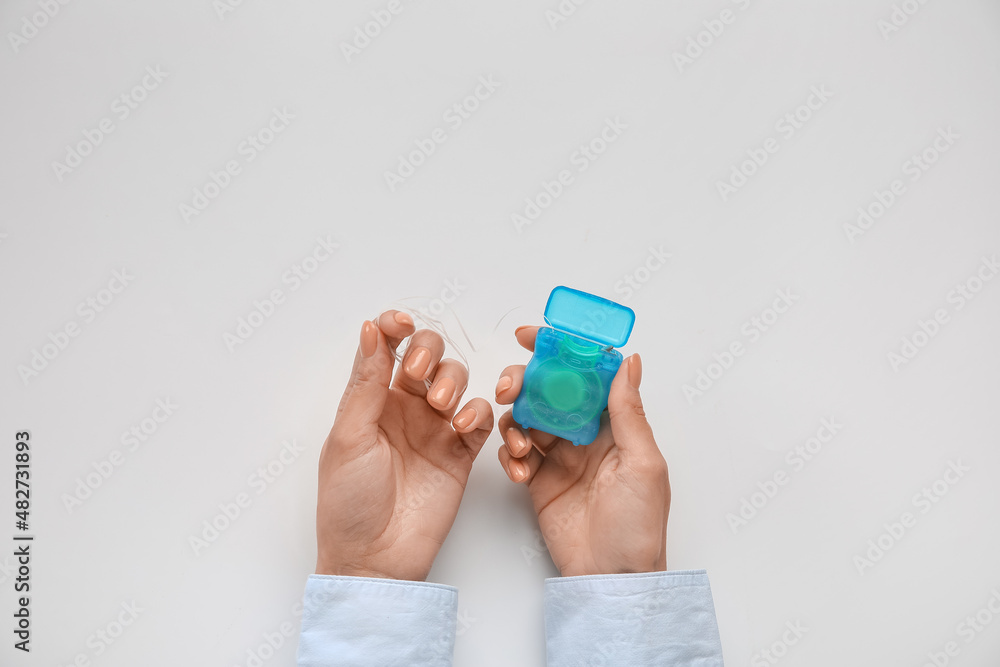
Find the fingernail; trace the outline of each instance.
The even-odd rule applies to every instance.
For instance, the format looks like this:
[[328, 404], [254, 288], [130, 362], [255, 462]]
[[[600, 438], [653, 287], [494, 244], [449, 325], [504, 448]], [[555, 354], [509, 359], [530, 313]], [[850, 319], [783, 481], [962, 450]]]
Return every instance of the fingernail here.
[[498, 396], [512, 386], [512, 379], [508, 376], [502, 376], [499, 380], [496, 387], [495, 394]]
[[516, 461], [511, 461], [509, 464], [510, 469], [515, 481], [519, 481], [523, 480], [526, 476], [526, 471], [524, 466], [522, 462]]
[[407, 313], [397, 311], [394, 315], [394, 319], [398, 324], [409, 326], [413, 325], [413, 320], [411, 316]]
[[524, 447], [525, 441], [523, 436], [518, 429], [512, 427], [507, 430], [506, 434], [507, 438], [506, 439], [510, 446], [514, 455], [520, 454]]
[[[514, 333], [515, 339], [520, 343], [522, 343], [521, 339], [521, 334], [525, 332], [532, 327], [525, 325], [516, 328]], [[529, 339], [522, 342], [527, 343], [531, 341]]]
[[642, 368], [641, 359], [638, 353], [636, 353], [629, 358], [628, 369], [628, 379], [632, 387], [638, 389], [640, 385], [642, 376]]
[[454, 421], [454, 425], [463, 430], [473, 423], [478, 415], [477, 411], [473, 408], [466, 408], [455, 417]]
[[445, 377], [436, 382], [437, 386], [429, 393], [429, 399], [443, 409], [448, 407], [454, 397], [456, 385], [453, 379]]
[[365, 321], [362, 327], [360, 338], [360, 350], [362, 358], [368, 358], [372, 356], [377, 349], [378, 341], [378, 330], [375, 324], [370, 321]]
[[427, 372], [430, 360], [430, 351], [424, 347], [417, 347], [408, 356], [408, 358], [404, 365], [404, 369], [408, 375], [415, 379], [423, 379]]

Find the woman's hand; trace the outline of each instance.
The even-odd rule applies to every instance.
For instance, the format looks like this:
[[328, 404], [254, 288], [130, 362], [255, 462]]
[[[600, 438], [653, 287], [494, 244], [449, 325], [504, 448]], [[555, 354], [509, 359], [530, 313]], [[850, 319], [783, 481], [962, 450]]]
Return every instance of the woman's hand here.
[[[489, 402], [474, 397], [455, 415], [468, 381], [467, 369], [454, 359], [442, 359], [445, 344], [439, 335], [427, 329], [416, 332], [412, 317], [399, 311], [387, 311], [373, 322], [364, 322], [352, 374], [320, 457], [317, 517], [318, 573], [414, 580], [424, 580], [454, 521], [473, 462], [492, 429], [494, 416]], [[403, 339], [412, 336], [401, 366], [393, 376], [396, 349]]]
[[[504, 443], [497, 454], [510, 480], [527, 485], [549, 553], [562, 576], [657, 571], [666, 570], [666, 528], [670, 502], [670, 489], [666, 462], [656, 444], [638, 392], [642, 374], [641, 358], [636, 354], [625, 359], [612, 383], [607, 412], [602, 418], [599, 434], [593, 444], [581, 446], [534, 429], [525, 430], [515, 423], [509, 410], [498, 420]], [[522, 389], [525, 365], [506, 367], [498, 381], [496, 397], [499, 404], [512, 404]], [[514, 333], [522, 347], [533, 350], [538, 327], [521, 327]]]

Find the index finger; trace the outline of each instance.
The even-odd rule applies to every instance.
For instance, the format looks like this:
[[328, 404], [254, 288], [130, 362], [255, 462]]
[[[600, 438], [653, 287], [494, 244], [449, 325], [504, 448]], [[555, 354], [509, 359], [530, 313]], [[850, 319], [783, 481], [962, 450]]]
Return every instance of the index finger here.
[[389, 346], [394, 355], [397, 347], [405, 338], [413, 334], [416, 329], [412, 316], [407, 313], [396, 310], [386, 310], [373, 320], [374, 324], [382, 331], [385, 336]]
[[412, 317], [399, 311], [387, 311], [372, 321], [366, 321], [363, 325], [351, 375], [341, 400], [330, 436], [335, 440], [367, 446], [375, 442], [378, 429], [378, 420], [384, 407], [393, 371], [395, 349], [401, 340], [413, 333], [414, 326]]

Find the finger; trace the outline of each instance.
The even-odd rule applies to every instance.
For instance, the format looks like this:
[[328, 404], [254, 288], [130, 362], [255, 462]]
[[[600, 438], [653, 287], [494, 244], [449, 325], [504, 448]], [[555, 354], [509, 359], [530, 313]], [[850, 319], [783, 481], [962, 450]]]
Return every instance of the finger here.
[[527, 456], [533, 448], [533, 446], [525, 432], [520, 428], [516, 426], [512, 426], [502, 432], [502, 438], [509, 452], [513, 458], [521, 458]]
[[444, 359], [437, 366], [433, 376], [432, 383], [426, 394], [428, 404], [450, 419], [468, 384], [468, 371], [464, 365], [453, 359]]
[[509, 479], [516, 483], [529, 484], [537, 473], [545, 459], [537, 449], [531, 448], [526, 456], [519, 458], [512, 457], [507, 446], [503, 444], [498, 451], [498, 458]]
[[415, 331], [415, 325], [411, 316], [407, 313], [396, 310], [387, 310], [377, 317], [374, 322], [385, 335], [391, 351], [394, 353], [400, 342], [408, 336], [412, 335]]
[[[367, 446], [375, 442], [378, 428], [377, 424], [385, 403], [394, 365], [394, 356], [389, 340], [377, 324], [372, 321], [365, 321], [362, 326], [358, 347], [351, 375], [341, 400], [331, 434], [337, 442]], [[379, 316], [394, 336], [404, 336], [413, 326], [412, 320]]]
[[522, 326], [517, 328], [516, 328], [514, 333], [517, 341], [521, 346], [530, 351], [534, 352], [534, 344], [537, 333], [540, 328], [539, 326]]
[[399, 369], [396, 373], [392, 385], [417, 396], [426, 396], [428, 384], [424, 381], [433, 376], [434, 372], [444, 353], [444, 342], [440, 335], [429, 329], [421, 329], [412, 335], [404, 355]]
[[[560, 439], [557, 436], [534, 429], [525, 429], [515, 422], [512, 415], [512, 411], [507, 411], [500, 418], [498, 422], [498, 428], [502, 436], [507, 441], [506, 434], [513, 428], [517, 429], [525, 439], [529, 445], [533, 447], [546, 456]], [[512, 455], [519, 457], [523, 456], [527, 450], [521, 451], [519, 447], [517, 452], [511, 450]]]
[[494, 419], [492, 408], [488, 401], [479, 397], [471, 399], [454, 418], [452, 424], [460, 440], [469, 452], [474, 460], [493, 429]]
[[638, 354], [633, 354], [622, 363], [612, 383], [609, 396], [608, 412], [615, 444], [622, 452], [625, 458], [638, 462], [662, 461], [662, 457], [645, 414], [639, 390], [642, 373], [642, 363]]
[[520, 393], [523, 381], [525, 365], [513, 365], [505, 368], [502, 372], [496, 386], [495, 395], [497, 403], [503, 405], [512, 404]]

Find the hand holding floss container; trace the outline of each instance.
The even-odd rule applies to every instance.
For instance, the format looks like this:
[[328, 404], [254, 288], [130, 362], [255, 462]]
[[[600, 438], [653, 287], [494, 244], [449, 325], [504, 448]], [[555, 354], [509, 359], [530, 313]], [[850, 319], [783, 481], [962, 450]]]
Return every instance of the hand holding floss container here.
[[559, 285], [551, 291], [544, 313], [544, 320], [550, 326], [539, 328], [535, 342], [534, 353], [526, 367], [522, 389], [514, 403], [512, 417], [520, 426], [545, 432], [566, 439], [576, 445], [586, 445], [593, 442], [599, 430], [601, 416], [607, 405], [611, 384], [623, 360], [622, 354], [614, 348], [623, 346], [631, 335], [636, 313], [629, 308], [598, 296]]

